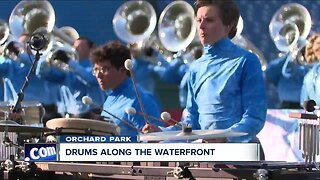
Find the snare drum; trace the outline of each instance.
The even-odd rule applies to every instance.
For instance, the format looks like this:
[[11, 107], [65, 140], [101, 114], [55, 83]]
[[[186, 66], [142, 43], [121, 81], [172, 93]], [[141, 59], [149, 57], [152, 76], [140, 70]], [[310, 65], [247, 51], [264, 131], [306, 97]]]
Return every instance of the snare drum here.
[[79, 118], [56, 118], [48, 121], [47, 120], [46, 126], [48, 129], [52, 129], [53, 131], [49, 133], [44, 133], [47, 135], [87, 135], [100, 136], [104, 136], [119, 135], [120, 130], [118, 126], [112, 121], [102, 120], [87, 119]]
[[[41, 125], [42, 123], [42, 119], [45, 113], [45, 111], [41, 103], [32, 101], [21, 102], [22, 110], [22, 114], [21, 112], [22, 118], [22, 122], [21, 120], [20, 124], [25, 125]], [[0, 102], [0, 110], [5, 111], [10, 111], [10, 109], [12, 105], [7, 102]]]

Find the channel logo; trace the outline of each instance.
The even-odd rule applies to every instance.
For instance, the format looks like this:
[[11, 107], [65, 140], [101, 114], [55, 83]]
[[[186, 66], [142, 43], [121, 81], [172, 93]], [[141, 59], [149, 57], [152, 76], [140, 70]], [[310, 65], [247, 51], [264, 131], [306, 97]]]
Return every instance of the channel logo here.
[[57, 159], [57, 148], [56, 144], [30, 144], [28, 143], [24, 145], [25, 151], [25, 160], [28, 161], [56, 161]]

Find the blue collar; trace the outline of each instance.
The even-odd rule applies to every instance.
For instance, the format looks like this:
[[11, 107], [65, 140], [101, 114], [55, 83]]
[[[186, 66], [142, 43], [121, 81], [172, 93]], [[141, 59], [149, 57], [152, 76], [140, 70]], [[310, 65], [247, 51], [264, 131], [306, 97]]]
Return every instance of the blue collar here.
[[224, 38], [211, 45], [207, 44], [204, 45], [204, 52], [206, 53], [210, 52], [214, 52], [216, 50], [223, 50], [221, 49], [225, 50], [228, 49], [233, 46], [234, 46], [234, 45], [230, 39], [226, 37], [227, 38]]
[[121, 93], [122, 91], [126, 89], [130, 86], [131, 86], [132, 82], [130, 77], [128, 78], [123, 82], [120, 84], [120, 86], [113, 90], [106, 90], [105, 92], [108, 96], [113, 95], [117, 95]]

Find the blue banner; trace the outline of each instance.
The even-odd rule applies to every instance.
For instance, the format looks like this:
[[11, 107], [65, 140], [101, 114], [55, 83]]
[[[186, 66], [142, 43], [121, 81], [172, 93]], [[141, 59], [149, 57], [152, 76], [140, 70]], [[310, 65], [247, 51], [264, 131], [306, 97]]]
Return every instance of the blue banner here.
[[40, 144], [42, 143], [32, 144], [26, 143], [25, 145], [24, 143], [25, 155], [25, 160], [28, 161], [56, 161], [57, 159], [57, 145], [55, 144], [49, 143], [51, 144]]
[[60, 136], [59, 141], [61, 143], [134, 143], [138, 142], [138, 137], [136, 136]]

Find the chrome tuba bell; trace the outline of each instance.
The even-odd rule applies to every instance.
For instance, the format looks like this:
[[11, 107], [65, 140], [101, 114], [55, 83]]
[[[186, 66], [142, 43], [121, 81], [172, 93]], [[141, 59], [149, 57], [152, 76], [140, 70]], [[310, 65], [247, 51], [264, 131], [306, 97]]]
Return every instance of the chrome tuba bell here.
[[77, 60], [79, 59], [79, 55], [77, 51], [73, 46], [74, 41], [78, 39], [79, 35], [77, 31], [73, 28], [69, 26], [65, 26], [60, 28], [59, 29], [55, 27], [53, 31], [52, 39], [53, 43], [52, 47], [45, 55], [46, 61], [51, 65], [59, 68], [66, 71], [72, 71], [69, 66], [69, 65], [60, 60], [56, 58], [58, 56], [56, 56], [59, 51], [61, 51], [66, 54], [67, 58], [73, 60]]
[[181, 54], [181, 60], [182, 58], [184, 64], [190, 65], [194, 60], [196, 60], [202, 56], [204, 51], [203, 46], [200, 41], [198, 35], [195, 35], [194, 39], [193, 40], [183, 51], [183, 52], [179, 51], [176, 55], [179, 56], [180, 52], [182, 53]]
[[[159, 58], [154, 55], [153, 51], [157, 51], [167, 62], [170, 62], [173, 58], [173, 53], [164, 48], [161, 43], [155, 32], [153, 32], [148, 39], [141, 40], [135, 43], [130, 43], [129, 46], [131, 53], [133, 56], [134, 57], [141, 57], [141, 59], [148, 61], [150, 61], [152, 64], [159, 65], [159, 66], [166, 62], [160, 62]], [[152, 50], [152, 52], [148, 52], [148, 50]]]
[[155, 28], [157, 19], [156, 14], [154, 9], [150, 3], [146, 1], [128, 1], [120, 6], [117, 10], [114, 16], [113, 21], [113, 25], [114, 31], [119, 38], [123, 41], [127, 43], [134, 43], [147, 38], [151, 35]]
[[302, 54], [300, 50], [307, 45], [307, 37], [310, 33], [312, 21], [311, 20], [311, 16], [307, 9], [303, 5], [296, 3], [290, 3], [284, 5], [276, 12], [271, 21], [269, 25], [269, 29], [271, 37], [279, 51], [287, 55], [286, 60], [282, 68], [282, 75], [287, 78], [291, 76], [289, 72], [286, 70], [288, 65], [290, 61], [301, 64], [305, 64], [305, 59]]
[[43, 53], [47, 52], [52, 46], [52, 41], [49, 35], [52, 31], [54, 27], [55, 21], [55, 15], [54, 10], [51, 4], [47, 1], [39, 1], [33, 0], [31, 1], [22, 1], [18, 3], [10, 14], [9, 23], [10, 30], [13, 36], [17, 39], [22, 35], [26, 34], [30, 36], [36, 32], [44, 34], [48, 40], [48, 44], [39, 52]]
[[59, 30], [60, 31], [65, 34], [65, 35], [69, 37], [70, 40], [74, 42], [76, 40], [80, 37], [78, 32], [73, 27], [69, 26], [62, 26], [64, 27], [60, 27]]
[[8, 25], [4, 20], [0, 19], [0, 45], [3, 45], [7, 40], [10, 34], [9, 26]]
[[[10, 34], [9, 26], [8, 25], [4, 20], [0, 19], [0, 45], [1, 43], [0, 50], [0, 54], [5, 57], [15, 61], [18, 61], [18, 53], [23, 52], [24, 52], [24, 45], [21, 43], [14, 37]], [[17, 52], [12, 51], [9, 46], [13, 47], [14, 46]]]
[[234, 43], [243, 48], [255, 54], [258, 58], [260, 62], [262, 71], [265, 71], [267, 67], [267, 62], [264, 55], [250, 40], [245, 37], [241, 36], [235, 36], [232, 40]]
[[196, 30], [196, 25], [194, 11], [191, 5], [184, 1], [174, 1], [166, 6], [166, 8], [162, 12], [158, 24], [158, 28], [159, 38], [164, 47], [168, 50], [172, 52], [177, 52], [184, 49], [191, 43], [195, 36]]
[[45, 56], [46, 59], [45, 60], [52, 66], [56, 67], [65, 71], [72, 71], [68, 64], [65, 63], [59, 59], [56, 56], [59, 51], [61, 51], [66, 54], [67, 58], [70, 59], [75, 60], [79, 59], [79, 55], [75, 48], [74, 48], [71, 46], [66, 44], [62, 45], [57, 44], [53, 46], [53, 47]]
[[244, 24], [242, 16], [240, 16], [237, 25], [237, 31], [235, 37], [232, 38], [232, 41], [239, 46], [249, 51], [257, 56], [260, 62], [262, 71], [265, 71], [267, 67], [267, 62], [264, 55], [263, 54], [250, 40], [243, 36], [241, 34], [243, 30], [244, 26]]
[[306, 44], [302, 41], [305, 41], [310, 32], [312, 23], [310, 14], [306, 8], [302, 5], [297, 3], [290, 3], [282, 6], [274, 15], [269, 25], [269, 29], [270, 35], [275, 44], [279, 51], [283, 52], [287, 52], [291, 51], [295, 48], [301, 49]]
[[51, 4], [47, 1], [42, 1], [35, 0], [31, 1], [22, 1], [17, 4], [10, 15], [9, 22], [10, 29], [13, 36], [18, 37], [22, 35], [23, 34], [27, 34], [31, 35], [34, 31], [41, 27], [45, 27], [45, 28], [48, 32], [52, 32], [55, 22], [55, 15], [54, 10]]

